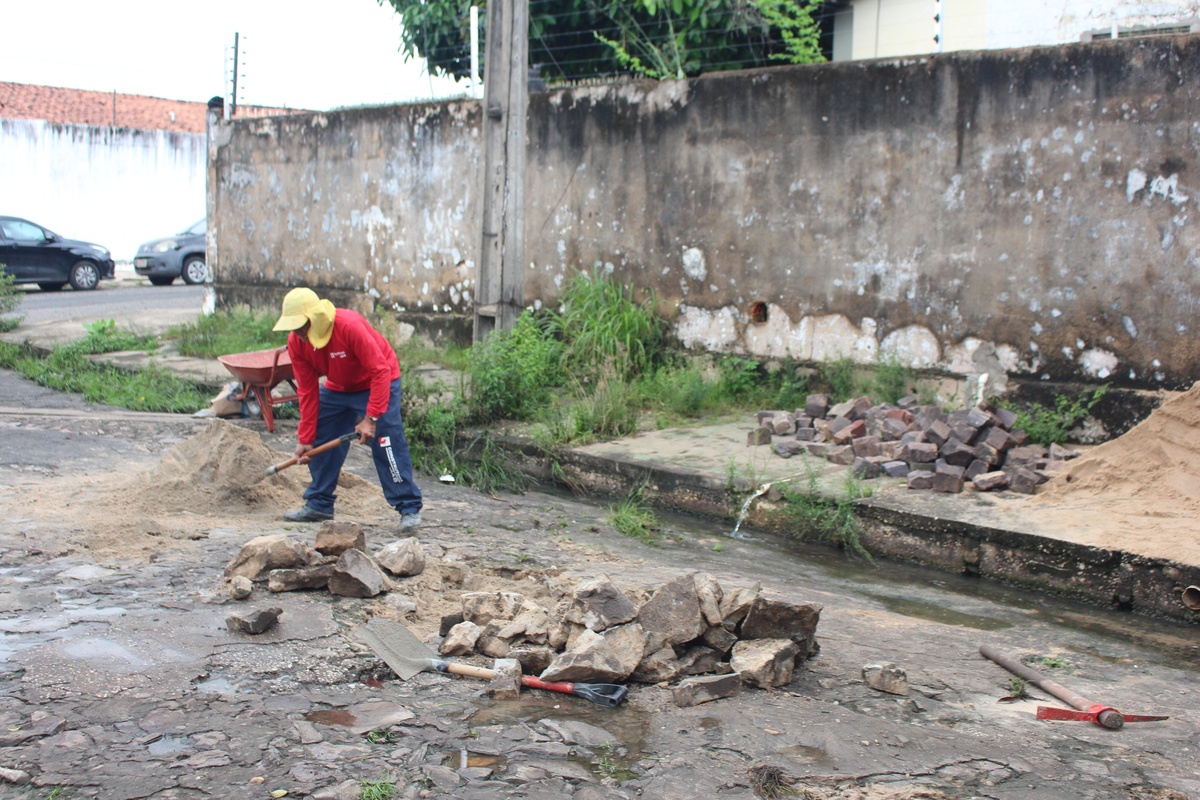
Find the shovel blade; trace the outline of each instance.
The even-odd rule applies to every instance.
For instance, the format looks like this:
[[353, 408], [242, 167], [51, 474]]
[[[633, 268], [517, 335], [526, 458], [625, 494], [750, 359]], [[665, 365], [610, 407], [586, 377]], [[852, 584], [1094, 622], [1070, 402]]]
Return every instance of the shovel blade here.
[[365, 626], [359, 626], [356, 630], [358, 637], [375, 651], [378, 656], [403, 680], [409, 680], [420, 672], [435, 669], [434, 661], [436, 654], [431, 650], [404, 626], [389, 620], [374, 618]]

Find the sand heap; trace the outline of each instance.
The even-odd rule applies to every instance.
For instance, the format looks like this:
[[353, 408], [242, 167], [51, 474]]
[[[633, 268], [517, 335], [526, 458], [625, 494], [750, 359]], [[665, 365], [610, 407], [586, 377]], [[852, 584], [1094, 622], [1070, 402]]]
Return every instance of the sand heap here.
[[1099, 446], [1072, 462], [1070, 467], [1043, 487], [1038, 497], [1067, 500], [1105, 500], [1120, 499], [1136, 503], [1153, 515], [1168, 509], [1174, 512], [1200, 512], [1200, 382], [1189, 390], [1167, 401], [1142, 422], [1122, 436]]
[[[67, 532], [73, 545], [100, 555], [133, 556], [177, 546], [182, 540], [202, 541], [213, 528], [234, 528], [250, 522], [266, 526], [278, 524], [282, 513], [303, 503], [302, 493], [309, 480], [308, 468], [298, 465], [264, 479], [266, 467], [283, 462], [290, 456], [267, 447], [256, 432], [216, 419], [205, 430], [169, 449], [157, 465], [144, 471], [58, 479], [70, 485], [59, 490], [47, 486], [20, 498], [11, 498], [45, 532]], [[344, 471], [339, 481], [337, 508], [339, 518], [370, 522], [395, 517], [377, 486]]]

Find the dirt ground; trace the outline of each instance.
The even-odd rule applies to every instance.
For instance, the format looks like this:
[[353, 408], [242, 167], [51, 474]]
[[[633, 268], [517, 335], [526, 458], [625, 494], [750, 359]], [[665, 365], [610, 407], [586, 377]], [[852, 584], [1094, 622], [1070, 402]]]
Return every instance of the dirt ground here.
[[[304, 797], [389, 771], [404, 797], [744, 798], [770, 796], [772, 785], [809, 798], [1200, 798], [1196, 631], [895, 565], [851, 564], [837, 554], [760, 537], [740, 541], [701, 521], [669, 520], [658, 547], [628, 540], [612, 531], [605, 506], [543, 493], [490, 497], [418, 475], [427, 499], [421, 538], [431, 565], [384, 597], [359, 601], [310, 592], [271, 596], [259, 589], [250, 605], [284, 607], [280, 629], [261, 641], [240, 640], [222, 628], [231, 611], [220, 572], [244, 542], [263, 533], [287, 532], [311, 543], [316, 526], [288, 525], [279, 516], [299, 503], [307, 473], [299, 467], [262, 480], [263, 469], [288, 457], [290, 430], [269, 435], [251, 426], [87, 412], [81, 416], [9, 415], [0, 417], [0, 622], [3, 631], [0, 718], [14, 732], [47, 715], [64, 720], [64, 728], [39, 742], [0, 745], [0, 767], [26, 771], [34, 780], [22, 789], [0, 783], [0, 796], [43, 797], [54, 786], [66, 787], [61, 797], [266, 797], [276, 787]], [[668, 686], [634, 686], [628, 704], [614, 712], [531, 691], [514, 704], [491, 702], [478, 682], [424, 674], [406, 684], [385, 677], [377, 658], [352, 636], [354, 625], [375, 615], [400, 619], [428, 641], [465, 591], [512, 590], [543, 601], [596, 574], [607, 574], [633, 594], [644, 593], [677, 574], [710, 571], [726, 585], [748, 585], [824, 606], [817, 635], [821, 649], [782, 690], [754, 691], [694, 708], [676, 708]], [[1036, 700], [1001, 704], [1013, 677], [977, 654], [984, 641], [1046, 670], [1078, 692], [1133, 712], [1169, 714], [1170, 720], [1107, 731], [1091, 724], [1034, 720], [1036, 703], [1061, 705], [1040, 691]], [[382, 500], [365, 452], [353, 446], [338, 498], [337, 518], [362, 523], [372, 547], [396, 538], [397, 515]], [[316, 712], [346, 710], [377, 699], [397, 703], [416, 717], [395, 727], [410, 745], [373, 749], [343, 724], [317, 724], [320, 742], [303, 725]], [[1171, 474], [1184, 468], [1181, 453], [1163, 446], [1162, 454], [1099, 448], [1072, 468], [1061, 502], [1093, 503], [1109, 494], [1097, 477], [1142, 456]], [[547, 719], [599, 726], [620, 744], [615, 750], [579, 744], [550, 759]], [[862, 679], [862, 666], [887, 661], [906, 669], [911, 691], [902, 697], [870, 690]], [[444, 770], [444, 753], [474, 752], [492, 735], [501, 761], [481, 772]], [[162, 751], [147, 719], [173, 711], [189, 748]], [[1173, 422], [1191, 407], [1167, 408], [1152, 435], [1187, 446]], [[1163, 490], [1193, 504], [1200, 495], [1190, 483], [1163, 478]], [[208, 695], [202, 685], [220, 679], [237, 689]], [[543, 752], [511, 749], [526, 732]], [[1150, 515], [1161, 502], [1129, 490]], [[158, 764], [153, 785], [131, 777]]]

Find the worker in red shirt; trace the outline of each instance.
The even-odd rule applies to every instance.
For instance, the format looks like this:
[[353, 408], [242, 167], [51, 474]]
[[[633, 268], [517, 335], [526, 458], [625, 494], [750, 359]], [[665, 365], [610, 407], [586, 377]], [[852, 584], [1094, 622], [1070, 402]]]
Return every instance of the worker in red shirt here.
[[349, 309], [337, 308], [308, 288], [295, 288], [283, 298], [282, 313], [273, 330], [290, 331], [287, 346], [298, 388], [300, 419], [295, 457], [310, 467], [311, 483], [304, 493], [305, 505], [284, 515], [286, 521], [313, 522], [333, 519], [337, 482], [347, 454], [346, 447], [337, 447], [310, 458], [305, 455], [317, 445], [354, 431], [362, 443], [370, 443], [376, 469], [386, 499], [401, 515], [400, 532], [414, 531], [421, 523], [422, 495], [412, 478], [412, 464], [402, 424], [400, 367], [392, 346], [363, 316]]

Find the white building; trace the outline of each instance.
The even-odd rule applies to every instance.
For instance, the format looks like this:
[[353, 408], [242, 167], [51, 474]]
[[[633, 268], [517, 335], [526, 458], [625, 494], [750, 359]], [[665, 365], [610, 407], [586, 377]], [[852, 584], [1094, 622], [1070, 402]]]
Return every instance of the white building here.
[[1102, 39], [1181, 34], [1200, 32], [1200, 0], [846, 0], [827, 9], [834, 14], [833, 60], [843, 60], [906, 56], [966, 50], [998, 49], [1065, 44]]

